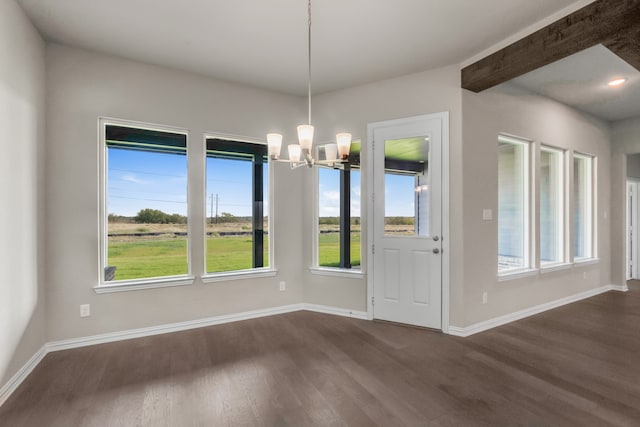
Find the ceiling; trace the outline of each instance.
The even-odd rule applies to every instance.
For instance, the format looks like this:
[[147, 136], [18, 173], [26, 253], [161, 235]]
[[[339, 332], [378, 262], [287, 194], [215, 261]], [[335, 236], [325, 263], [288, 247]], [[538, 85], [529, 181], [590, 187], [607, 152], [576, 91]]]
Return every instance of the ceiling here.
[[[640, 116], [640, 72], [602, 45], [597, 45], [535, 70], [512, 80], [512, 83], [529, 90], [548, 97], [608, 121], [616, 121]], [[623, 77], [629, 79], [624, 85], [616, 88], [608, 88], [608, 82], [617, 77]]]
[[[289, 94], [302, 95], [306, 93], [306, 45], [307, 3], [303, 0], [17, 0], [46, 40], [164, 66], [185, 70], [220, 79]], [[313, 4], [313, 78], [313, 93], [321, 93], [462, 62], [542, 19], [572, 4], [575, 0], [316, 0]]]

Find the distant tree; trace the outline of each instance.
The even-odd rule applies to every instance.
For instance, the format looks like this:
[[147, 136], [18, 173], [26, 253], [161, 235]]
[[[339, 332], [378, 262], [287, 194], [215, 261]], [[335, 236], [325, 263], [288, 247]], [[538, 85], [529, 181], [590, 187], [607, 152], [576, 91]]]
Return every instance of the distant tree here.
[[147, 208], [139, 211], [134, 218], [135, 223], [165, 224], [187, 224], [187, 217], [176, 213], [172, 214], [168, 214], [160, 210]]
[[167, 223], [176, 224], [186, 224], [187, 222], [187, 217], [176, 213], [169, 215], [167, 215]]
[[139, 211], [134, 218], [135, 223], [143, 223], [164, 224], [168, 222], [168, 215], [160, 210], [147, 208]]
[[217, 220], [218, 223], [231, 223], [238, 222], [238, 217], [230, 213], [226, 212], [221, 212]]
[[339, 223], [339, 217], [320, 217], [319, 220], [319, 224], [324, 225], [338, 225]]
[[130, 222], [130, 218], [112, 213], [108, 214], [108, 222], [111, 223], [117, 223]]
[[393, 217], [386, 217], [385, 219], [385, 223], [389, 225], [413, 225], [414, 223], [414, 218], [412, 217], [404, 217], [397, 216]]

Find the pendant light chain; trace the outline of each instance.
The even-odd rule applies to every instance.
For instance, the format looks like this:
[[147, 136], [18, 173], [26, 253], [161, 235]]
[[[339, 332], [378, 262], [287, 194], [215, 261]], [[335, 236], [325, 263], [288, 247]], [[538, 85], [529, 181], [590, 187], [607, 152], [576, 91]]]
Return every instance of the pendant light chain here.
[[349, 154], [352, 137], [350, 133], [336, 133], [336, 143], [324, 144], [324, 159], [314, 159], [312, 145], [313, 147], [314, 128], [311, 122], [311, 68], [312, 64], [311, 47], [311, 27], [312, 21], [311, 12], [311, 0], [308, 0], [308, 99], [308, 121], [307, 125], [301, 125], [297, 126], [299, 144], [289, 144], [287, 149], [289, 156], [288, 160], [281, 160], [280, 155], [283, 137], [282, 133], [268, 133], [267, 138], [268, 152], [270, 160], [290, 163], [292, 169], [304, 166], [311, 167], [315, 165], [327, 165], [333, 168], [338, 168], [338, 165], [349, 162]]
[[311, 125], [311, 0], [308, 0], [308, 124]]

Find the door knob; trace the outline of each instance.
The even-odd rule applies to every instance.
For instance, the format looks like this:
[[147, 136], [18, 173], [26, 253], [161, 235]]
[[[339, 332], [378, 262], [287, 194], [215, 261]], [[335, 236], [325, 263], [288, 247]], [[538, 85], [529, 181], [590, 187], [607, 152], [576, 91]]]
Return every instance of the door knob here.
[[441, 251], [437, 248], [434, 248], [433, 251], [434, 254], [439, 254], [440, 252]]
[[433, 235], [433, 240], [437, 242], [438, 240], [439, 242], [439, 236], [435, 235], [434, 237]]

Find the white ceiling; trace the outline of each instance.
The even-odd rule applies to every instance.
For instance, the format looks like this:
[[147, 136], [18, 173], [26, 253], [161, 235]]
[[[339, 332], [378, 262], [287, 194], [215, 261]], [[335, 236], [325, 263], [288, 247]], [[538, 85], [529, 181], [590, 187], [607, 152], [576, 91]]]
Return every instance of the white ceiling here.
[[[514, 79], [512, 83], [576, 108], [608, 121], [616, 121], [640, 116], [640, 72], [603, 46], [597, 45]], [[621, 87], [613, 88], [608, 87], [608, 82], [617, 77], [623, 77], [629, 80]]]
[[[306, 93], [306, 0], [18, 0], [46, 40], [137, 60], [185, 70], [225, 80], [290, 94], [302, 95]], [[461, 62], [505, 39], [532, 24], [572, 4], [575, 0], [315, 0], [313, 4], [313, 93], [320, 93]]]

